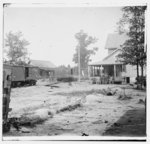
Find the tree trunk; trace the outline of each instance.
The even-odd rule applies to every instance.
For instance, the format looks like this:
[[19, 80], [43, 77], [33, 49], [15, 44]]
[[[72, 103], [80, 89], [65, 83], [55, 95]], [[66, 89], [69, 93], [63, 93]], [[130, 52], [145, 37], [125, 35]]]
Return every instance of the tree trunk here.
[[137, 77], [139, 77], [139, 63], [137, 61]]
[[143, 65], [141, 65], [141, 74], [142, 78], [144, 76], [143, 72], [144, 73]]
[[140, 80], [141, 85], [141, 89], [142, 89], [143, 83], [143, 65], [141, 65], [141, 82]]
[[139, 80], [139, 64], [137, 60], [137, 89], [140, 89]]
[[144, 76], [143, 73], [144, 73], [143, 70], [144, 72], [143, 65], [142, 63], [141, 68], [141, 78], [142, 76], [141, 88], [141, 90], [144, 84], [143, 77]]

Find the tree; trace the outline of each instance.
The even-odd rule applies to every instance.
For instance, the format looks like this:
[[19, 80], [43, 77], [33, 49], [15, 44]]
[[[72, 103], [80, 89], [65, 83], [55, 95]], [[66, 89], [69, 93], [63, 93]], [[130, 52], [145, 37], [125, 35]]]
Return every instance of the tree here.
[[146, 63], [146, 53], [144, 50], [145, 45], [144, 45], [145, 21], [145, 14], [146, 6], [130, 6], [126, 7], [122, 7], [123, 15], [118, 24], [119, 25], [118, 29], [120, 33], [125, 33], [128, 35], [129, 39], [125, 41], [125, 42], [122, 46], [122, 53], [117, 56], [122, 59], [120, 60], [126, 64], [136, 65], [137, 67], [137, 77], [139, 77], [139, 65], [141, 68], [141, 76], [143, 76], [143, 67]]
[[60, 65], [62, 66], [58, 66], [56, 69], [56, 76], [59, 77], [67, 77], [71, 75], [71, 69], [70, 65], [66, 66], [64, 65]]
[[23, 35], [21, 32], [14, 33], [10, 32], [7, 34], [6, 35], [5, 44], [5, 48], [7, 48], [6, 53], [7, 56], [9, 60], [9, 62], [17, 64], [22, 64], [26, 63], [26, 59], [27, 60], [29, 61], [27, 48], [25, 47], [29, 45], [29, 42], [23, 38], [22, 39]]
[[78, 53], [80, 50], [80, 68], [81, 68], [80, 70], [84, 71], [86, 74], [87, 70], [87, 69], [89, 61], [91, 61], [90, 56], [95, 54], [95, 52], [99, 49], [96, 47], [91, 48], [93, 49], [87, 49], [89, 45], [93, 44], [97, 42], [97, 39], [94, 37], [90, 36], [89, 37], [87, 33], [83, 32], [83, 30], [81, 30], [81, 31], [75, 34], [75, 38], [77, 39], [78, 43], [78, 45], [76, 47], [75, 51], [76, 51], [74, 55], [73, 56], [73, 60], [77, 65], [78, 63]]

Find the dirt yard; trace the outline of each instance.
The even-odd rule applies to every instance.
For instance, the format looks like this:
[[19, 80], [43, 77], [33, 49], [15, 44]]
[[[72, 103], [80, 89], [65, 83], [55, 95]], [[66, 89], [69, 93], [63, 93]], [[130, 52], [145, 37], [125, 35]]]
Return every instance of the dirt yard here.
[[[79, 83], [78, 82], [68, 83], [59, 83], [52, 87], [48, 85], [48, 82], [39, 81], [36, 86], [25, 87], [17, 88], [12, 89], [10, 106], [12, 110], [8, 117], [19, 117], [26, 118], [25, 122], [32, 121], [32, 123], [25, 124], [21, 126], [19, 130], [13, 127], [12, 126], [10, 132], [4, 134], [4, 136], [45, 136], [66, 135], [89, 136], [146, 136], [146, 129], [145, 106], [145, 100], [146, 92], [144, 91], [136, 90], [131, 87], [123, 85], [103, 85], [91, 84], [87, 82], [83, 82]], [[111, 90], [116, 92], [115, 95], [109, 96], [103, 94], [101, 89], [107, 89], [108, 87], [112, 89]], [[125, 93], [126, 97], [122, 97]], [[123, 87], [127, 88], [124, 91]]]

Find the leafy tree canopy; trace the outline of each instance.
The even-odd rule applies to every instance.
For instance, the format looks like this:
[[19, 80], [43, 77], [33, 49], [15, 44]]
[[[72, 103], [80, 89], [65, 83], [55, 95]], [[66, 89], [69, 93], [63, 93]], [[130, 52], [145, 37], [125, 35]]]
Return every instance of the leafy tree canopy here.
[[122, 7], [123, 15], [118, 24], [118, 29], [120, 33], [126, 33], [129, 37], [129, 38], [122, 46], [122, 53], [117, 57], [120, 57], [122, 62], [123, 61], [126, 64], [130, 64], [135, 65], [139, 64], [141, 65], [145, 64], [146, 57], [146, 53], [144, 50], [145, 45], [144, 44], [145, 26], [145, 12], [146, 6], [131, 6], [127, 7]]
[[[23, 38], [23, 34], [20, 32], [14, 33], [10, 31], [7, 35], [6, 33], [5, 46], [5, 51], [8, 58], [10, 62], [17, 64], [22, 63], [26, 63], [26, 60], [29, 60], [28, 55], [27, 57], [28, 53], [27, 48], [26, 48], [29, 44], [29, 42], [25, 39]], [[7, 47], [7, 51], [6, 49]]]
[[78, 45], [76, 47], [76, 51], [73, 57], [73, 61], [76, 63], [78, 63], [78, 53], [80, 49], [80, 59], [81, 69], [83, 68], [87, 68], [88, 62], [91, 61], [90, 56], [94, 54], [95, 54], [95, 52], [99, 49], [96, 47], [91, 48], [93, 49], [87, 49], [89, 45], [93, 44], [97, 42], [97, 39], [94, 37], [90, 36], [82, 30], [81, 31], [75, 34], [75, 37], [78, 43]]

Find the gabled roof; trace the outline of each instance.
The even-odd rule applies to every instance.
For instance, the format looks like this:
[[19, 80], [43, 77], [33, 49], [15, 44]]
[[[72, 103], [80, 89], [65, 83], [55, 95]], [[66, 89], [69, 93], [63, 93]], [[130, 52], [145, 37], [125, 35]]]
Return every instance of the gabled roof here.
[[43, 60], [31, 60], [30, 64], [34, 66], [36, 66], [40, 68], [46, 68], [47, 69], [56, 68], [56, 67], [52, 62]]
[[106, 42], [105, 48], [108, 49], [114, 49], [115, 47], [115, 50], [107, 56], [101, 61], [90, 64], [91, 65], [110, 65], [117, 64], [121, 64], [121, 62], [117, 61], [116, 57], [119, 53], [120, 50], [121, 52], [121, 45], [123, 45], [125, 41], [129, 38], [126, 34], [121, 34], [115, 33], [113, 34], [109, 34]]
[[120, 46], [124, 44], [124, 43], [128, 38], [129, 37], [125, 34], [121, 34], [115, 33], [114, 34], [110, 34], [108, 35], [105, 47], [107, 49], [116, 48], [120, 48]]
[[117, 64], [121, 64], [121, 62], [119, 61], [117, 61], [116, 57], [119, 53], [121, 50], [122, 49], [117, 49], [114, 51], [103, 59], [104, 60], [100, 61], [90, 64], [91, 65], [96, 65], [94, 66], [99, 65], [110, 65]]
[[108, 60], [111, 56], [115, 54], [119, 51], [121, 51], [121, 49], [117, 49], [115, 50], [107, 56], [105, 58], [104, 57], [102, 61], [104, 61]]

